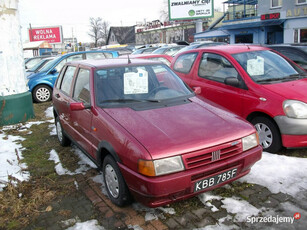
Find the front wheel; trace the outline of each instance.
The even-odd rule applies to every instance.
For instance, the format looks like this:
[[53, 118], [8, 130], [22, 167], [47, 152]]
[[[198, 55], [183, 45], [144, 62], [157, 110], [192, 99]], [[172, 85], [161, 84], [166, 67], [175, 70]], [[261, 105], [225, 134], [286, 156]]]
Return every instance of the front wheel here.
[[130, 204], [132, 200], [131, 197], [129, 190], [126, 184], [118, 166], [114, 159], [109, 155], [107, 155], [104, 160], [103, 163], [103, 177], [106, 187], [107, 192], [110, 199], [115, 205], [122, 207], [122, 206]]
[[255, 117], [251, 122], [257, 130], [259, 137], [260, 144], [262, 145], [264, 151], [270, 152], [274, 153], [279, 151], [280, 150], [282, 146], [281, 141], [281, 136], [279, 131], [278, 128], [275, 123], [268, 118], [266, 117]]
[[50, 100], [51, 100], [52, 92], [52, 88], [46, 85], [39, 85], [35, 87], [33, 91], [33, 97], [34, 101], [39, 103], [46, 102]]

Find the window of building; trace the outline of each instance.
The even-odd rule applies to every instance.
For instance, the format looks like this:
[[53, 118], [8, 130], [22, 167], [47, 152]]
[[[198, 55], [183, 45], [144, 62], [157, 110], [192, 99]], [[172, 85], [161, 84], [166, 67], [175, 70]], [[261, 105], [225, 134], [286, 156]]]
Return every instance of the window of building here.
[[241, 35], [241, 34], [239, 35], [235, 35], [235, 43], [253, 43], [253, 34], [247, 34]]
[[307, 4], [307, 0], [297, 0], [297, 4]]
[[307, 43], [307, 29], [300, 29], [300, 43]]
[[303, 28], [305, 29], [294, 29], [294, 43], [307, 43], [307, 28]]
[[282, 0], [271, 0], [271, 8], [281, 7], [282, 5]]

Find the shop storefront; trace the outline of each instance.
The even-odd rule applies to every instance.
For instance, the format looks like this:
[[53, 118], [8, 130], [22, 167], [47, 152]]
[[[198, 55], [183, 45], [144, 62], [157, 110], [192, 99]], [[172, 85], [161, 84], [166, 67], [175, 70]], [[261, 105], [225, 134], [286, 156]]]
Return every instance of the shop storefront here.
[[290, 43], [307, 43], [307, 0], [293, 0], [289, 1], [273, 0], [247, 0], [243, 1], [237, 0], [230, 0], [225, 2], [228, 6], [228, 15], [217, 27], [212, 30], [196, 34], [194, 39], [213, 40], [216, 38], [211, 35], [220, 33], [217, 31], [223, 31], [223, 33], [228, 35], [230, 44], [241, 43], [267, 44]]

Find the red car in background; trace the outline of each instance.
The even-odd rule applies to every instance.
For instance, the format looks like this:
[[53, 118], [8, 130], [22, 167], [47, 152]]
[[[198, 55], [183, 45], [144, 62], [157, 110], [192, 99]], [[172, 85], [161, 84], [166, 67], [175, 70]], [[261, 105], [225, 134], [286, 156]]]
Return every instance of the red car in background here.
[[131, 195], [143, 204], [153, 207], [164, 205], [179, 200], [187, 198], [218, 187], [237, 179], [249, 173], [253, 164], [261, 158], [262, 148], [259, 144], [257, 133], [254, 127], [243, 119], [231, 113], [218, 108], [204, 100], [198, 98], [168, 66], [160, 62], [137, 59], [104, 59], [66, 63], [62, 69], [56, 82], [53, 92], [54, 115], [58, 139], [61, 145], [65, 146], [72, 141], [91, 159], [102, 169], [107, 192], [111, 201], [118, 206], [122, 206], [131, 202]]
[[218, 104], [251, 122], [258, 131], [260, 142], [265, 150], [271, 152], [278, 152], [282, 146], [290, 148], [293, 147], [307, 147], [307, 73], [293, 62], [283, 57], [271, 49], [263, 47], [250, 45], [229, 45], [225, 46], [218, 46], [186, 51], [175, 56], [172, 63], [171, 68], [191, 87], [201, 87], [201, 96]]

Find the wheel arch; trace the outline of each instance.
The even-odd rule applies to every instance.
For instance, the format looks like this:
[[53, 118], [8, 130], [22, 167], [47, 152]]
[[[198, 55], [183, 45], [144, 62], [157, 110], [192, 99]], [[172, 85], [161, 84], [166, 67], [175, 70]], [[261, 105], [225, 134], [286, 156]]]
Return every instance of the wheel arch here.
[[100, 168], [102, 167], [103, 162], [104, 158], [108, 155], [111, 155], [114, 159], [117, 162], [121, 162], [121, 160], [115, 150], [113, 146], [108, 142], [104, 140], [99, 143], [97, 153], [97, 163]]
[[256, 111], [258, 112], [254, 112], [248, 115], [246, 119], [247, 121], [251, 122], [254, 118], [259, 117], [265, 117], [269, 119], [275, 124], [278, 129], [279, 133], [280, 131], [279, 127], [278, 125], [273, 118], [269, 115], [263, 112], [262, 112]]
[[277, 130], [281, 143], [281, 146], [283, 146], [283, 143], [280, 129], [278, 125], [274, 119], [269, 115], [265, 113], [261, 112], [254, 112], [250, 114], [249, 114], [247, 118], [245, 119], [251, 123], [253, 119], [257, 118], [258, 117], [264, 117], [270, 120], [273, 124]]

